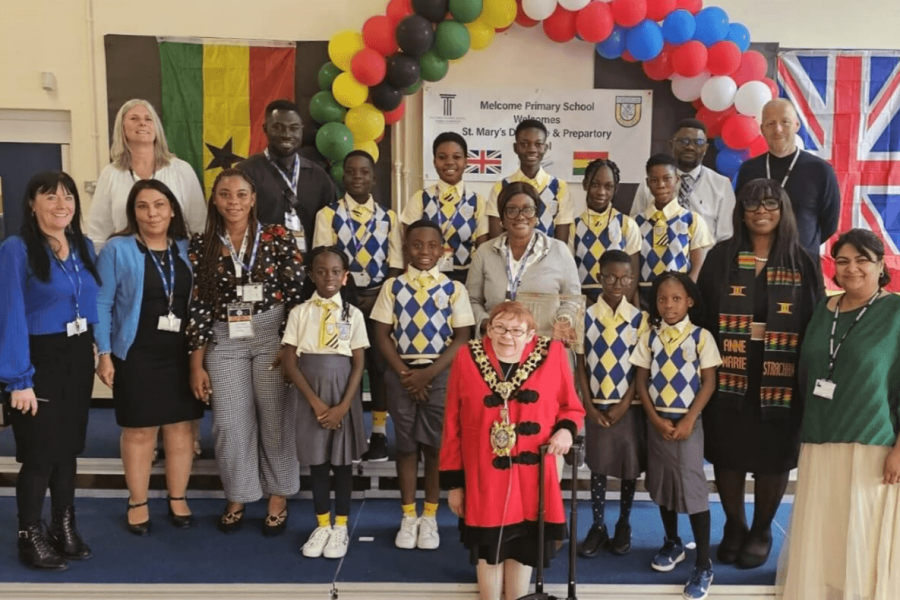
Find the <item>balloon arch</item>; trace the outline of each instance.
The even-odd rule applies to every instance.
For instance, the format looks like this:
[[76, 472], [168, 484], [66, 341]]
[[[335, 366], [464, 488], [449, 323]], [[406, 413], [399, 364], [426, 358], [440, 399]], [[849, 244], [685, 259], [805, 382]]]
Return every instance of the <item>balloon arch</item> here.
[[365, 150], [378, 160], [378, 143], [386, 127], [403, 118], [406, 95], [415, 94], [424, 82], [437, 82], [447, 74], [450, 62], [462, 58], [467, 52], [483, 50], [491, 44], [496, 33], [514, 26], [534, 27], [540, 24], [549, 39], [560, 44], [575, 40], [593, 44], [601, 57], [642, 63], [643, 72], [654, 81], [670, 80], [674, 96], [682, 101], [694, 103], [697, 118], [706, 124], [709, 138], [717, 138], [716, 169], [732, 178], [745, 159], [764, 153], [767, 147], [758, 127], [763, 105], [779, 93], [775, 81], [765, 77], [768, 65], [763, 54], [750, 49], [750, 31], [740, 23], [732, 23], [723, 9], [713, 6], [704, 8], [701, 0], [439, 0], [389, 0], [385, 14], [368, 18], [360, 32], [346, 29], [335, 34], [328, 43], [329, 61], [318, 72], [319, 91], [310, 101], [310, 115], [320, 125], [315, 142], [320, 153], [332, 162], [331, 176], [340, 181], [343, 157], [353, 149]]

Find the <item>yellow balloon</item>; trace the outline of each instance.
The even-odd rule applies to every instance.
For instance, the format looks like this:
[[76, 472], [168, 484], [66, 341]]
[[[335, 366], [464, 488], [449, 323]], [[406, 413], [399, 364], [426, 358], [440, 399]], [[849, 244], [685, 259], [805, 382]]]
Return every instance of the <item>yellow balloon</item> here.
[[361, 150], [366, 152], [372, 156], [373, 160], [377, 163], [379, 156], [379, 150], [377, 144], [374, 140], [368, 140], [363, 142], [356, 142], [354, 145], [354, 150]]
[[495, 29], [501, 29], [509, 26], [514, 22], [518, 9], [515, 0], [484, 0], [482, 13], [479, 19]]
[[465, 25], [469, 31], [470, 37], [470, 48], [473, 50], [482, 50], [488, 47], [493, 41], [495, 34], [495, 29], [481, 18]]
[[358, 82], [352, 74], [348, 72], [343, 72], [334, 81], [332, 87], [332, 93], [336, 100], [342, 105], [348, 108], [354, 108], [363, 104], [368, 96], [368, 87]]
[[373, 140], [379, 137], [384, 131], [385, 125], [384, 116], [382, 112], [371, 104], [365, 103], [360, 106], [350, 109], [347, 114], [345, 120], [345, 124], [354, 135], [354, 139], [360, 142]]
[[328, 54], [331, 61], [339, 68], [343, 71], [350, 71], [351, 65], [351, 61], [354, 55], [365, 46], [363, 40], [362, 35], [358, 32], [351, 30], [344, 30], [335, 34], [330, 40], [328, 46]]

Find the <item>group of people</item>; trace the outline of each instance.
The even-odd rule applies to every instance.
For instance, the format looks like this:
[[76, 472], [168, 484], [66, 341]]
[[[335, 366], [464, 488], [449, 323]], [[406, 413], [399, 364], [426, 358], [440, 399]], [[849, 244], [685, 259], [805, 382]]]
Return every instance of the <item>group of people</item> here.
[[[831, 244], [841, 296], [825, 299], [817, 247], [836, 230], [839, 194], [829, 165], [796, 147], [797, 116], [790, 104], [778, 99], [765, 106], [761, 128], [770, 152], [743, 165], [735, 198], [729, 181], [701, 164], [708, 145], [704, 124], [688, 119], [675, 125], [668, 155], [651, 156], [630, 216], [614, 208], [620, 168], [608, 158], [591, 162], [583, 180], [587, 209], [576, 217], [568, 186], [542, 169], [548, 130], [537, 120], [518, 124], [513, 148], [521, 165], [485, 198], [465, 186], [466, 140], [454, 132], [441, 133], [432, 143], [439, 182], [412, 195], [400, 215], [374, 201], [375, 161], [362, 150], [346, 155], [341, 198], [323, 170], [297, 153], [303, 128], [296, 105], [279, 100], [266, 107], [267, 150], [217, 175], [207, 204], [189, 167], [169, 153], [156, 112], [143, 100], [124, 105], [115, 122], [111, 164], [102, 173], [84, 236], [77, 188], [65, 173], [39, 173], [28, 187], [23, 231], [0, 247], [5, 282], [0, 300], [0, 380], [11, 394], [13, 429], [22, 468], [17, 481], [20, 559], [34, 568], [60, 569], [91, 554], [74, 521], [75, 456], [83, 450], [96, 344], [98, 376], [113, 389], [128, 488], [127, 527], [141, 536], [152, 529], [146, 500], [154, 445], [161, 428], [165, 445], [169, 519], [178, 528], [194, 523], [185, 495], [193, 456], [191, 423], [211, 407], [216, 457], [227, 502], [217, 524], [226, 534], [243, 526], [245, 505], [267, 496], [263, 534], [278, 535], [288, 526], [288, 497], [299, 491], [299, 467], [309, 467], [316, 524], [301, 550], [305, 557], [339, 558], [347, 553], [353, 462], [386, 459], [386, 413], [394, 423], [401, 511], [397, 548], [433, 550], [441, 543], [436, 517], [442, 487], [476, 571], [482, 600], [527, 594], [532, 566], [553, 556], [566, 531], [555, 456], [567, 454], [579, 431], [585, 432], [594, 523], [578, 549], [583, 556], [629, 553], [634, 492], [642, 472], [666, 533], [650, 567], [669, 572], [686, 558], [677, 513], [689, 514], [697, 555], [683, 595], [705, 599], [713, 579], [709, 502], [703, 458], [712, 462], [726, 520], [716, 559], [750, 569], [766, 562], [772, 546], [771, 523], [799, 458], [799, 474], [785, 580], [786, 597], [891, 598], [900, 585], [890, 545], [900, 530], [900, 451], [897, 397], [900, 385], [900, 305], [884, 288], [889, 280], [882, 241], [866, 230], [850, 230]], [[611, 536], [604, 515], [608, 477], [621, 479], [620, 517]], [[586, 311], [566, 299], [536, 316], [521, 302], [523, 294], [587, 299]], [[366, 433], [360, 396], [365, 369], [373, 401], [372, 428]], [[747, 526], [743, 491], [748, 472], [755, 476], [753, 521]], [[546, 493], [545, 546], [537, 541], [538, 489]], [[425, 496], [421, 514], [415, 500], [419, 459], [424, 461]], [[44, 493], [49, 486], [53, 511], [48, 531], [40, 523]], [[543, 445], [547, 454], [545, 479], [537, 481]]]

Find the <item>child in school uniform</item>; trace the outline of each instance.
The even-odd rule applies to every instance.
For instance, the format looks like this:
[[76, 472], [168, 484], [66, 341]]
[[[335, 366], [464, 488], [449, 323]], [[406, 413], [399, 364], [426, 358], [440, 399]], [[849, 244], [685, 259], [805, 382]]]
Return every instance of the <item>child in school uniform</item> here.
[[542, 160], [548, 148], [547, 140], [548, 134], [547, 128], [542, 122], [532, 119], [525, 119], [518, 124], [515, 131], [515, 141], [513, 147], [521, 166], [516, 172], [496, 183], [493, 187], [489, 197], [486, 211], [489, 219], [489, 238], [497, 238], [503, 231], [498, 205], [498, 198], [501, 190], [511, 182], [526, 182], [535, 187], [542, 201], [538, 207], [536, 228], [551, 237], [568, 243], [571, 225], [574, 220], [574, 209], [570, 198], [567, 184], [546, 172], [541, 166]]
[[[420, 220], [408, 226], [404, 246], [409, 262], [408, 270], [398, 277], [390, 279], [384, 285], [371, 315], [374, 326], [374, 341], [390, 366], [385, 376], [389, 412], [394, 422], [397, 450], [397, 470], [401, 495], [402, 521], [394, 543], [398, 548], [434, 550], [440, 545], [436, 517], [440, 495], [439, 458], [447, 381], [451, 363], [458, 349], [469, 341], [471, 327], [475, 322], [466, 288], [440, 271], [439, 263], [443, 254], [443, 237], [439, 226], [432, 221]], [[419, 453], [424, 454], [425, 497], [423, 517], [418, 517], [415, 497]]]
[[638, 292], [641, 309], [650, 310], [650, 293], [654, 280], [666, 271], [674, 271], [688, 274], [693, 281], [697, 281], [706, 250], [714, 245], [714, 241], [703, 218], [698, 214], [682, 207], [677, 200], [679, 183], [675, 159], [665, 154], [658, 154], [651, 157], [646, 164], [647, 183], [654, 200], [653, 204], [635, 218], [642, 240]]
[[471, 259], [476, 247], [488, 239], [488, 225], [485, 211], [486, 201], [480, 194], [466, 189], [463, 178], [467, 165], [468, 148], [465, 139], [456, 132], [445, 132], [438, 135], [433, 142], [434, 167], [440, 179], [438, 183], [416, 192], [409, 200], [401, 215], [401, 222], [407, 227], [414, 222], [423, 218], [438, 224], [443, 236], [444, 244], [439, 269], [453, 279], [465, 284]]
[[[367, 447], [363, 421], [360, 388], [364, 363], [364, 351], [369, 345], [363, 314], [352, 302], [356, 301], [353, 283], [346, 285], [349, 265], [346, 256], [335, 248], [322, 246], [312, 250], [307, 257], [309, 265], [301, 296], [304, 302], [290, 311], [283, 338], [284, 354], [283, 372], [292, 384], [289, 401], [296, 402], [297, 452], [299, 464], [310, 468], [317, 525], [301, 551], [307, 557], [341, 558], [346, 554], [349, 542], [347, 529], [352, 493], [352, 462], [360, 459]], [[330, 481], [332, 471], [335, 479], [335, 519], [333, 528], [331, 520]]]
[[[343, 162], [344, 171], [343, 184], [346, 192], [344, 197], [320, 210], [316, 217], [313, 246], [335, 246], [348, 257], [350, 276], [354, 278], [359, 297], [359, 306], [365, 317], [369, 315], [382, 286], [387, 279], [402, 274], [403, 262], [400, 224], [393, 210], [383, 208], [373, 200], [372, 191], [375, 184], [375, 164], [372, 156], [363, 151], [355, 150], [347, 154]], [[366, 351], [366, 364], [372, 400], [372, 434], [369, 440], [369, 450], [365, 458], [369, 461], [386, 461], [388, 457], [386, 431], [387, 412], [383, 379], [386, 366], [378, 350], [373, 346]], [[373, 338], [367, 318], [368, 336]]]
[[715, 341], [710, 332], [694, 324], [702, 322], [702, 304], [698, 288], [686, 273], [665, 272], [654, 281], [649, 316], [650, 329], [642, 335], [629, 361], [637, 367], [634, 386], [648, 417], [648, 456], [646, 486], [652, 500], [658, 505], [665, 530], [665, 544], [652, 560], [651, 567], [658, 571], [670, 571], [685, 558], [684, 545], [678, 534], [678, 513], [689, 514], [697, 551], [695, 565], [682, 595], [689, 600], [705, 599], [714, 576], [709, 551], [710, 523], [707, 482], [703, 467], [704, 437], [700, 417], [716, 386], [716, 367], [722, 363]]
[[[639, 229], [633, 219], [611, 206], [620, 182], [620, 170], [614, 161], [606, 159], [597, 159], [588, 164], [584, 174], [583, 187], [586, 193], [586, 211], [575, 219], [571, 237], [570, 244], [579, 273], [583, 293], [590, 303], [596, 302], [602, 290], [600, 260], [602, 254], [608, 250], [622, 250], [630, 257], [633, 275], [639, 273], [641, 241]], [[625, 299], [633, 299], [637, 279], [633, 279], [626, 292]]]
[[633, 281], [632, 257], [620, 250], [608, 250], [601, 255], [599, 262], [603, 291], [598, 301], [587, 309], [585, 316], [585, 334], [584, 353], [577, 355], [576, 375], [587, 413], [585, 423], [586, 461], [591, 471], [591, 497], [594, 522], [587, 536], [578, 549], [582, 556], [595, 557], [609, 542], [609, 534], [604, 520], [607, 478], [611, 476], [621, 479], [620, 512], [610, 550], [615, 555], [626, 555], [631, 549], [631, 528], [629, 520], [638, 478], [646, 467], [646, 419], [634, 390], [634, 368], [629, 361], [631, 354], [647, 327], [647, 315], [629, 303], [627, 297]]

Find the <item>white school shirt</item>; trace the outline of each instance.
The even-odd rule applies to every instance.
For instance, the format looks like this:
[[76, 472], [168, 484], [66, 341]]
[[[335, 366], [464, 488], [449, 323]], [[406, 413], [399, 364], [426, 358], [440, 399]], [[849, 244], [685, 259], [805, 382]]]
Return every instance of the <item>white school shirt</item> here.
[[[294, 307], [289, 314], [283, 338], [281, 343], [295, 346], [297, 356], [304, 354], [336, 354], [351, 357], [353, 350], [369, 348], [369, 344], [364, 317], [361, 311], [353, 305], [349, 307], [348, 319], [350, 324], [350, 335], [345, 339], [339, 336], [337, 349], [326, 347], [320, 347], [319, 343], [323, 309], [318, 306], [315, 301], [324, 299], [315, 291], [311, 298], [302, 304]], [[347, 322], [342, 320], [343, 302], [339, 293], [329, 299], [338, 305], [336, 317], [339, 322]]]

